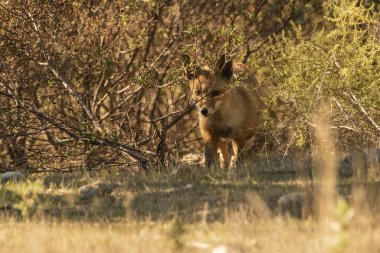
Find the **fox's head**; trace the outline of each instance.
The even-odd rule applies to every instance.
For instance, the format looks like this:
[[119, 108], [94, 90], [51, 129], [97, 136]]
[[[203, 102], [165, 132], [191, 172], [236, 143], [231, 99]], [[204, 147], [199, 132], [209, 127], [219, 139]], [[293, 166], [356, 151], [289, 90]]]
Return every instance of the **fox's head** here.
[[220, 110], [231, 88], [231, 81], [233, 74], [233, 64], [232, 59], [227, 59], [226, 55], [222, 55], [218, 61], [216, 70], [213, 70], [206, 66], [200, 67], [195, 69], [191, 71], [187, 71], [188, 80], [192, 98], [195, 101], [197, 101], [197, 105], [200, 114], [204, 117], [208, 117], [212, 115], [219, 110]]

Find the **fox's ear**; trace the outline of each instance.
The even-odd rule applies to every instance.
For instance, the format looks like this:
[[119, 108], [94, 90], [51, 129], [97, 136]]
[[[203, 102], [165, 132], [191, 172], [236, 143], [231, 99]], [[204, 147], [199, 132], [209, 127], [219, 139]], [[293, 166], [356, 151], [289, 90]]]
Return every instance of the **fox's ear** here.
[[194, 70], [192, 68], [191, 59], [189, 55], [187, 54], [183, 54], [182, 57], [182, 59], [185, 71], [186, 74], [188, 79], [194, 79]]
[[228, 79], [229, 79], [232, 77], [233, 73], [233, 62], [231, 58], [227, 58], [229, 57], [225, 54], [223, 54], [219, 59], [217, 65], [218, 69], [218, 73], [219, 75]]

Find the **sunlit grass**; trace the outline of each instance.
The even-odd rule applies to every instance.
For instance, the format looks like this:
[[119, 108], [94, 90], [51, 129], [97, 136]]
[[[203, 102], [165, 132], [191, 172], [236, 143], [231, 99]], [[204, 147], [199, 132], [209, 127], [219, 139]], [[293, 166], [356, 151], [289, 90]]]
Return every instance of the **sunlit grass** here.
[[195, 223], [184, 223], [175, 219], [166, 222], [149, 220], [138, 222], [131, 221], [116, 223], [102, 222], [98, 223], [78, 222], [43, 222], [27, 221], [23, 222], [5, 221], [0, 222], [0, 230], [1, 252], [112, 252], [212, 252], [217, 249], [226, 251], [219, 252], [369, 252], [378, 252], [380, 245], [380, 230], [379, 226], [372, 227], [360, 222], [341, 231], [336, 229], [333, 223], [328, 233], [321, 233], [317, 225], [310, 220], [301, 221], [277, 217], [268, 219], [258, 217], [254, 219], [246, 219], [245, 213], [233, 212], [225, 222], [205, 223], [201, 222]]

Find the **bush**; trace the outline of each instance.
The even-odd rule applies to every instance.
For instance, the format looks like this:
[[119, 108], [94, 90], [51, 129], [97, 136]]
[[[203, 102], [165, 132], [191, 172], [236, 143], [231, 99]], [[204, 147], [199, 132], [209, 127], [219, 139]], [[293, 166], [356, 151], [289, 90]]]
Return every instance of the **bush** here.
[[[302, 27], [294, 24], [293, 29], [284, 32], [280, 35], [274, 36], [270, 43], [261, 51], [257, 53], [256, 57], [259, 61], [258, 65], [271, 66], [262, 71], [265, 81], [271, 89], [271, 95], [268, 104], [271, 111], [281, 112], [282, 122], [289, 131], [292, 138], [292, 144], [302, 147], [310, 145], [311, 141], [310, 129], [316, 127], [311, 117], [321, 105], [327, 103], [330, 108], [331, 123], [338, 135], [338, 145], [344, 149], [348, 149], [379, 144], [380, 128], [380, 72], [379, 13], [374, 11], [374, 6], [367, 8], [362, 4], [357, 4], [352, 1], [342, 1], [338, 3], [329, 3], [324, 29], [315, 31], [309, 36], [304, 35]], [[274, 124], [269, 124], [270, 129]]]

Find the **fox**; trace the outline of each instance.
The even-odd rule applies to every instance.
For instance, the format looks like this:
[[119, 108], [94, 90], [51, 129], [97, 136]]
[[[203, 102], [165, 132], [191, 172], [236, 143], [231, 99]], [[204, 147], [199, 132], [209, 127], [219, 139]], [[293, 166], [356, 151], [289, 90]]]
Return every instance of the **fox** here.
[[[224, 54], [219, 59], [214, 70], [207, 66], [199, 67], [192, 71], [188, 69], [186, 71], [192, 100], [195, 101], [197, 109], [199, 113], [199, 123], [200, 131], [204, 144], [205, 167], [221, 167], [229, 169], [237, 166], [241, 161], [240, 157], [242, 153], [248, 146], [248, 141], [260, 128], [262, 124], [262, 113], [264, 106], [262, 98], [265, 94], [264, 90], [260, 87], [254, 74], [250, 72], [248, 66], [242, 63], [235, 63]], [[235, 71], [237, 73], [243, 73], [243, 79], [238, 86], [234, 75]], [[185, 62], [185, 67], [189, 69], [189, 58]], [[218, 151], [220, 152], [222, 161], [219, 160]], [[232, 155], [230, 152], [232, 142]]]

